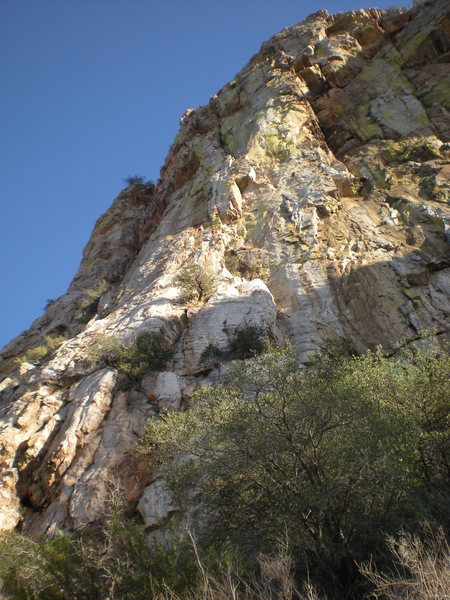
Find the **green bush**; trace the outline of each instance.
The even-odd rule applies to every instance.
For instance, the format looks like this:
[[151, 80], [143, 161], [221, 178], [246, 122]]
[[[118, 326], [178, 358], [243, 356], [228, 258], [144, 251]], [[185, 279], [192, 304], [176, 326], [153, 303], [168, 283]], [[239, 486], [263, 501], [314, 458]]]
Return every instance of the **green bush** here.
[[193, 265], [193, 266], [182, 269], [175, 280], [175, 285], [181, 289], [183, 301], [188, 302], [206, 302], [213, 293], [215, 288], [214, 283], [214, 278], [207, 268], [204, 268], [198, 265]]
[[[14, 532], [0, 532], [0, 576], [3, 580], [2, 597], [22, 600], [159, 600], [326, 600], [325, 596], [316, 591], [309, 580], [299, 582], [295, 580], [294, 563], [285, 542], [272, 550], [270, 555], [258, 555], [252, 575], [244, 566], [233, 563], [228, 551], [213, 555], [206, 553], [188, 536], [180, 537], [169, 548], [147, 541], [143, 526], [123, 517], [116, 509], [103, 526], [86, 529], [71, 536], [60, 534], [53, 538], [44, 537], [35, 542]], [[364, 598], [382, 598], [386, 600], [440, 600], [449, 597], [450, 586], [448, 554], [449, 546], [442, 529], [435, 530], [430, 526], [419, 536], [404, 532], [388, 539], [388, 547], [393, 556], [393, 569], [387, 573], [379, 573], [371, 563], [359, 566], [363, 576], [373, 584]], [[351, 600], [356, 600], [362, 596], [352, 593]], [[349, 596], [339, 596], [340, 600]]]
[[83, 298], [80, 304], [80, 311], [75, 316], [75, 320], [76, 320], [84, 324], [88, 323], [96, 314], [98, 309], [98, 304], [101, 297], [109, 288], [109, 284], [105, 279], [101, 279], [92, 287], [87, 289], [84, 293]]
[[242, 254], [237, 252], [234, 250], [227, 250], [224, 256], [224, 265], [228, 270], [232, 274], [239, 277], [243, 277], [249, 279], [260, 278], [266, 281], [270, 274], [270, 268], [268, 264], [265, 264], [262, 258], [257, 251], [251, 253], [247, 251]]
[[55, 538], [44, 537], [35, 542], [14, 532], [0, 532], [0, 576], [11, 598], [18, 600], [114, 600], [148, 600], [161, 598], [160, 594], [168, 585], [174, 593], [194, 586], [199, 576], [192, 548], [183, 538], [168, 550], [156, 544], [148, 545], [144, 527], [128, 519], [123, 518], [117, 509], [102, 527], [77, 533], [72, 536], [58, 534]]
[[238, 255], [235, 251], [231, 250], [226, 252], [224, 256], [224, 264], [225, 266], [231, 274], [241, 277], [245, 271], [245, 267], [242, 263]]
[[229, 348], [222, 350], [216, 345], [211, 343], [207, 345], [200, 355], [199, 364], [206, 369], [218, 367], [224, 360], [239, 359], [244, 359], [252, 357], [262, 353], [267, 348], [266, 339], [266, 333], [263, 327], [246, 324], [236, 329], [230, 341]]
[[215, 345], [210, 343], [202, 352], [200, 356], [199, 363], [206, 368], [211, 368], [216, 367], [220, 365], [223, 359], [227, 358], [227, 352], [223, 351], [219, 347]]
[[147, 373], [162, 371], [173, 356], [174, 351], [166, 345], [162, 337], [153, 331], [145, 331], [137, 336], [131, 344], [127, 344], [112, 336], [101, 334], [96, 336], [89, 354], [90, 358], [94, 363], [114, 367], [126, 374], [132, 382], [139, 382]]
[[136, 174], [136, 175], [126, 177], [123, 181], [127, 184], [127, 187], [129, 187], [136, 184], [144, 184], [145, 182], [145, 177], [141, 175]]
[[65, 340], [65, 336], [44, 336], [45, 344], [30, 349], [21, 357], [16, 360], [20, 363], [26, 362], [37, 365], [41, 365], [50, 359], [51, 356], [56, 350]]
[[53, 299], [47, 299], [46, 303], [44, 307], [44, 311], [45, 311], [57, 300]]
[[383, 554], [384, 532], [393, 533], [403, 526], [413, 528], [425, 517], [449, 525], [449, 495], [448, 446], [450, 381], [450, 357], [438, 355], [435, 350], [403, 353], [399, 359], [385, 357], [381, 351], [370, 352], [361, 357], [318, 355], [310, 367], [301, 372], [294, 351], [275, 349], [269, 353], [231, 367], [227, 384], [213, 388], [204, 388], [194, 393], [189, 411], [164, 415], [163, 419], [149, 421], [142, 444], [143, 450], [158, 456], [175, 500], [183, 507], [189, 507], [191, 521], [202, 523], [197, 529], [205, 544], [221, 546], [228, 540], [248, 558], [271, 549], [280, 537], [287, 535], [292, 542], [295, 561], [299, 574], [308, 565], [310, 574], [340, 597], [346, 597], [348, 583], [358, 578], [357, 561], [364, 560], [372, 553]]
[[230, 343], [230, 347], [229, 351], [232, 358], [247, 359], [262, 353], [266, 349], [266, 345], [265, 341], [266, 333], [263, 327], [246, 324], [236, 329]]
[[136, 352], [145, 357], [146, 362], [152, 371], [163, 371], [166, 365], [173, 358], [174, 351], [165, 344], [161, 336], [152, 331], [145, 331], [137, 336], [135, 343]]
[[257, 568], [253, 575], [249, 575], [242, 565], [233, 564], [233, 559], [228, 550], [212, 555], [202, 550], [189, 535], [184, 534], [173, 539], [170, 547], [148, 542], [143, 526], [123, 517], [116, 509], [103, 526], [86, 529], [71, 536], [61, 534], [54, 538], [44, 537], [35, 541], [13, 532], [0, 532], [0, 575], [4, 584], [2, 599], [13, 598], [19, 600], [255, 600], [319, 600], [309, 585], [305, 586], [308, 592], [301, 596], [296, 593], [292, 570], [292, 561], [284, 548], [276, 548], [272, 556], [260, 556], [256, 562]]

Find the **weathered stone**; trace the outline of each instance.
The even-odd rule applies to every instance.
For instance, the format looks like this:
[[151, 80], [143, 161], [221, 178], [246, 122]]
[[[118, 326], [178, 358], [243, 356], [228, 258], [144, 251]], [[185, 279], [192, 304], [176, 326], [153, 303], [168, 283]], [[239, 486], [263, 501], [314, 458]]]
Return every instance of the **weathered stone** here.
[[236, 330], [245, 326], [254, 325], [260, 326], [272, 335], [276, 336], [276, 320], [277, 310], [272, 295], [266, 285], [259, 278], [248, 282], [235, 281], [221, 285], [209, 303], [196, 314], [187, 331], [183, 341], [183, 351], [184, 361], [182, 373], [186, 375], [195, 373], [202, 370], [200, 359], [202, 353], [210, 343], [224, 351], [228, 350], [230, 342]]
[[[0, 394], [0, 526], [38, 534], [58, 527], [70, 531], [103, 517], [113, 488], [123, 492], [128, 513], [138, 510], [149, 529], [157, 528], [177, 509], [147, 459], [135, 453], [136, 442], [144, 430], [146, 419], [184, 406], [184, 399], [202, 385], [216, 385], [227, 373], [230, 345], [237, 330], [256, 325], [268, 339], [280, 342], [289, 336], [303, 363], [330, 338], [344, 338], [360, 353], [381, 343], [391, 353], [404, 344], [449, 337], [450, 239], [448, 86], [448, 2], [436, 0], [408, 11], [360, 10], [331, 16], [324, 10], [270, 38], [245, 68], [204, 107], [187, 110], [156, 184], [135, 184], [123, 191], [96, 225], [68, 293], [49, 305], [46, 313], [2, 351]], [[131, 344], [139, 333], [147, 330], [156, 331], [175, 352], [163, 371], [132, 382], [125, 375], [93, 363], [89, 351], [97, 333], [113, 336]], [[187, 302], [178, 281], [179, 273], [199, 264], [212, 279], [210, 290], [200, 300]], [[32, 347], [43, 344], [47, 335], [64, 335], [66, 339], [44, 364], [15, 363]], [[222, 359], [205, 368], [201, 354], [211, 345], [222, 352]]]
[[159, 526], [166, 520], [169, 515], [178, 509], [174, 504], [167, 489], [166, 482], [162, 479], [156, 479], [145, 489], [138, 506], [138, 510], [144, 521], [145, 527], [152, 528]]
[[155, 375], [145, 377], [142, 382], [142, 388], [152, 396], [152, 401], [157, 404], [160, 409], [167, 410], [167, 409], [174, 410], [179, 408], [182, 400], [182, 390], [179, 376], [175, 373], [171, 372], [162, 372]]

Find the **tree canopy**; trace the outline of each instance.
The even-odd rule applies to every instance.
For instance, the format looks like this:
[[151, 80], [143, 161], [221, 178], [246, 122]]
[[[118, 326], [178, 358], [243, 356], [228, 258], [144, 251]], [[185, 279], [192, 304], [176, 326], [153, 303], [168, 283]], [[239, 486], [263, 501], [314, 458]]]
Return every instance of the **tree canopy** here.
[[307, 564], [309, 570], [339, 586], [355, 576], [356, 563], [381, 548], [385, 532], [396, 532], [400, 527], [415, 528], [424, 518], [448, 523], [450, 358], [436, 349], [405, 351], [391, 359], [379, 350], [357, 357], [345, 353], [333, 358], [325, 353], [316, 356], [309, 368], [301, 369], [292, 348], [287, 347], [232, 365], [226, 382], [220, 386], [200, 389], [192, 396], [189, 411], [169, 413], [149, 422], [142, 446], [145, 451], [157, 454], [173, 495], [205, 541], [222, 545], [228, 540], [247, 557], [269, 549], [286, 534], [297, 557], [298, 568]]

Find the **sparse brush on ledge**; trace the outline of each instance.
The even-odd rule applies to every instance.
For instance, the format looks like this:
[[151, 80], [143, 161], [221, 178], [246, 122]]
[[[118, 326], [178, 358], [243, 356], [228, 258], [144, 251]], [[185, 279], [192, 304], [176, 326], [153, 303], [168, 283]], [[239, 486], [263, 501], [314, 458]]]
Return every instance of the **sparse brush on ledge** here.
[[75, 316], [75, 320], [86, 325], [96, 314], [101, 296], [109, 289], [110, 285], [105, 279], [101, 279], [93, 286], [85, 291], [80, 306], [80, 311]]
[[174, 352], [164, 341], [160, 335], [152, 331], [146, 331], [139, 334], [132, 343], [126, 343], [115, 337], [103, 334], [97, 335], [89, 352], [89, 357], [92, 362], [98, 365], [111, 366], [126, 374], [133, 383], [139, 382], [146, 374], [164, 370], [167, 364], [173, 356]]
[[65, 336], [44, 336], [45, 343], [42, 345], [34, 347], [27, 351], [23, 356], [16, 359], [17, 363], [22, 363], [26, 362], [31, 364], [42, 365], [49, 360], [52, 355], [65, 340]]

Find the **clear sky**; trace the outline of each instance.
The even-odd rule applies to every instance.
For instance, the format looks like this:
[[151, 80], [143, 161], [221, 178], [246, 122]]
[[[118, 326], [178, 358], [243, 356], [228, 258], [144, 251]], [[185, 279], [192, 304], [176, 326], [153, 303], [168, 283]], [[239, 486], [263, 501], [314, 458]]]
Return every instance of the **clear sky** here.
[[[0, 99], [0, 257], [0, 348], [42, 314], [47, 299], [56, 298], [65, 292], [77, 268], [95, 221], [124, 186], [123, 178], [138, 173], [155, 180], [179, 126], [179, 118], [186, 108], [203, 104], [242, 68], [265, 40], [284, 27], [295, 24], [320, 7], [333, 12], [366, 7], [360, 0], [324, 0], [317, 4], [300, 0], [95, 0], [0, 0], [0, 77], [2, 92]], [[374, 5], [384, 8], [392, 5], [392, 0], [380, 0]]]

